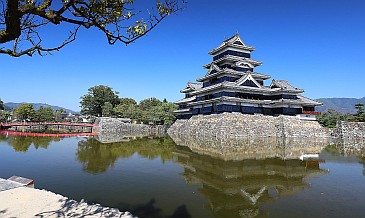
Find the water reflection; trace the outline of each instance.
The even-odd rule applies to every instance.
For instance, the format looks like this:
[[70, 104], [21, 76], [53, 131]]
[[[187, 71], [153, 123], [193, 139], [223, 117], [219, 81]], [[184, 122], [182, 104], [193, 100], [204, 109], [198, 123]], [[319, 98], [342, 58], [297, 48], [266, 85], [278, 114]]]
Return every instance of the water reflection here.
[[[319, 160], [312, 159], [304, 161], [297, 159], [304, 153], [319, 153], [324, 146], [326, 142], [311, 140], [262, 138], [231, 141], [202, 140], [183, 138], [174, 138], [177, 144], [185, 146], [179, 146], [170, 138], [133, 138], [123, 142], [104, 144], [92, 137], [84, 139], [77, 139], [77, 147], [71, 150], [70, 155], [76, 155], [77, 164], [81, 163], [83, 172], [87, 172], [87, 177], [81, 177], [86, 173], [72, 172], [77, 174], [82, 182], [87, 178], [89, 192], [100, 191], [100, 181], [105, 181], [109, 176], [110, 194], [96, 195], [101, 198], [95, 201], [95, 203], [109, 202], [105, 204], [124, 210], [129, 210], [134, 214], [142, 217], [198, 217], [202, 214], [210, 214], [214, 217], [267, 217], [269, 213], [261, 209], [261, 205], [267, 202], [276, 201], [282, 197], [292, 195], [310, 187], [306, 180], [313, 177], [324, 175], [328, 172], [319, 168]], [[101, 174], [116, 166], [117, 159], [128, 159], [137, 154], [135, 161], [142, 161], [159, 159], [163, 162], [170, 161], [165, 167], [171, 166], [170, 175], [163, 180], [157, 176], [152, 176], [143, 172], [156, 170], [145, 163], [146, 169], [142, 172], [135, 172], [125, 184], [117, 181], [123, 181], [125, 175], [119, 173]], [[32, 145], [47, 148], [51, 141], [60, 140], [56, 138], [23, 137], [9, 136], [8, 138], [0, 137], [16, 150], [26, 151]], [[187, 197], [185, 184], [189, 187], [195, 187], [199, 197]], [[144, 204], [139, 203], [126, 205], [131, 200], [127, 198], [146, 198], [151, 200]], [[136, 188], [146, 191], [140, 192], [130, 192], [121, 188], [131, 183], [135, 184], [128, 189]], [[165, 185], [158, 190], [159, 195], [149, 189], [155, 184], [161, 184]], [[192, 209], [191, 202], [198, 205], [206, 204], [199, 209], [205, 212], [198, 212]], [[89, 197], [81, 191], [82, 197], [89, 200], [97, 198], [90, 193]], [[155, 203], [167, 200], [173, 202], [170, 206]], [[72, 192], [80, 191], [85, 184], [76, 187]], [[172, 182], [180, 181], [183, 186], [173, 186]], [[178, 201], [180, 194], [186, 198], [185, 202]], [[181, 166], [179, 172], [171, 165], [177, 165]], [[126, 197], [121, 201], [121, 192]], [[176, 199], [171, 199], [171, 195], [176, 195]], [[106, 192], [107, 188], [103, 188], [102, 193]], [[168, 216], [164, 211], [171, 211]], [[68, 167], [73, 170], [79, 167]], [[139, 194], [144, 196], [130, 196]]]
[[292, 195], [298, 191], [309, 187], [305, 180], [311, 177], [322, 175], [327, 172], [319, 168], [319, 160], [302, 161], [298, 159], [294, 160], [283, 160], [279, 158], [257, 159], [249, 159], [238, 161], [226, 161], [208, 156], [203, 156], [192, 152], [187, 149], [179, 149], [176, 153], [178, 157], [176, 161], [184, 167], [184, 173], [182, 174], [188, 184], [201, 184], [202, 188], [199, 189], [199, 193], [205, 196], [209, 202], [205, 207], [214, 213], [216, 217], [247, 217], [266, 216], [266, 214], [260, 210], [259, 205], [263, 202], [274, 200], [287, 195]]
[[286, 138], [266, 137], [231, 139], [220, 139], [208, 137], [206, 138], [197, 138], [188, 136], [176, 135], [170, 135], [177, 145], [190, 147], [189, 148], [194, 152], [211, 156], [217, 157], [224, 160], [233, 160], [256, 159], [274, 158], [276, 157], [284, 159], [298, 159], [304, 154], [319, 154], [329, 143], [329, 139], [321, 138], [310, 139], [302, 138]]
[[76, 155], [77, 155], [78, 160], [82, 163], [84, 171], [95, 174], [104, 172], [110, 167], [114, 166], [115, 161], [120, 158], [128, 158], [135, 154], [148, 159], [154, 159], [160, 157], [162, 161], [169, 160], [173, 159], [173, 152], [176, 148], [174, 142], [169, 138], [149, 138], [146, 137], [142, 138], [129, 139], [128, 141], [122, 142], [104, 144], [100, 142], [94, 138], [89, 138], [86, 140], [79, 141]]
[[13, 147], [14, 150], [18, 152], [27, 152], [29, 148], [33, 145], [35, 149], [37, 149], [42, 148], [47, 149], [51, 142], [57, 142], [62, 140], [62, 138], [56, 137], [40, 137], [26, 136], [28, 137], [22, 136], [13, 136], [2, 134], [0, 134], [0, 142], [6, 142]]
[[358, 162], [364, 166], [363, 174], [365, 177], [365, 139], [363, 138], [336, 138], [330, 146], [326, 147], [326, 151], [330, 153], [334, 156], [347, 157], [356, 157], [358, 158]]
[[364, 156], [365, 152], [365, 138], [337, 138], [334, 140], [334, 144], [337, 149], [341, 155], [346, 156]]

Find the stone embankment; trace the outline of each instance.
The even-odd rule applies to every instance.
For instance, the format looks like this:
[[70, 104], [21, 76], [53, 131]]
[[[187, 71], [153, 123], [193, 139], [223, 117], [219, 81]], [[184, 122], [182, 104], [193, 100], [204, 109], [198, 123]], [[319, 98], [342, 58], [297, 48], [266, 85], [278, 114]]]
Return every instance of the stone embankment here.
[[197, 138], [207, 138], [212, 137], [220, 139], [229, 138], [235, 139], [253, 137], [276, 137], [283, 138], [287, 137], [308, 138], [329, 138], [330, 136], [329, 132], [316, 121], [311, 121], [301, 120], [296, 117], [280, 115], [276, 117], [272, 116], [258, 115], [249, 115], [238, 113], [222, 113], [224, 114], [204, 115], [206, 116], [201, 115], [195, 116], [187, 120], [177, 120], [168, 130], [168, 135], [183, 135], [194, 136]]
[[363, 154], [365, 151], [365, 122], [354, 122], [338, 121], [335, 128], [333, 132], [333, 135], [335, 139], [335, 143], [336, 145], [343, 155], [352, 155]]
[[138, 137], [151, 136], [155, 137], [164, 136], [167, 130], [167, 127], [162, 125], [155, 125], [137, 124], [125, 122], [125, 119], [113, 118], [108, 118], [104, 117], [102, 118], [98, 118], [95, 122], [98, 126], [93, 129], [93, 132], [97, 132], [99, 133], [97, 138], [100, 142], [105, 143], [109, 143], [116, 142], [125, 141], [126, 138], [131, 137]]

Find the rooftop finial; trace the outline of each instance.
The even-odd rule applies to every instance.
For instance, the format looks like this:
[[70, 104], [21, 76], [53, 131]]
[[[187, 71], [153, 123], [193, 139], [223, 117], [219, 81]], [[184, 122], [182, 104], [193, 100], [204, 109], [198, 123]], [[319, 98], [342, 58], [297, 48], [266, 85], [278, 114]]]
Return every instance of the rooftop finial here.
[[236, 33], [237, 37], [239, 35], [238, 31], [237, 29]]

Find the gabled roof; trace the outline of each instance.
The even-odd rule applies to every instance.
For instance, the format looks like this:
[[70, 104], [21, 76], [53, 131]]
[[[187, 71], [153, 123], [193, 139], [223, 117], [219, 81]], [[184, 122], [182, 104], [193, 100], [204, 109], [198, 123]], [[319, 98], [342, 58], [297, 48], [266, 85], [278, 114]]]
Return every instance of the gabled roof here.
[[300, 92], [304, 92], [304, 90], [302, 89], [297, 88], [288, 83], [288, 81], [286, 80], [275, 80], [273, 79], [271, 84], [270, 87], [271, 88], [279, 88], [283, 90], [294, 91]]
[[184, 89], [179, 92], [184, 93], [186, 93], [194, 91], [202, 88], [204, 86], [200, 83], [194, 83], [189, 81], [187, 84], [187, 85]]
[[304, 105], [317, 106], [323, 105], [323, 103], [309, 98], [301, 95], [297, 95], [297, 96], [301, 101]]
[[255, 47], [247, 46], [240, 37], [238, 33], [236, 33], [236, 34], [228, 39], [224, 40], [224, 41], [221, 45], [214, 49], [208, 52], [209, 54], [213, 55], [218, 52], [222, 50], [223, 48], [230, 47], [234, 47], [240, 49], [248, 50], [250, 51], [254, 51], [255, 49]]
[[224, 69], [215, 73], [206, 75], [197, 79], [198, 82], [202, 82], [207, 79], [208, 79], [221, 75], [228, 75], [236, 77], [236, 76], [241, 77], [247, 74], [247, 73], [251, 73], [254, 78], [256, 79], [258, 78], [264, 80], [271, 78], [269, 75], [263, 74], [257, 72], [245, 71], [239, 71], [227, 68]]
[[258, 88], [261, 88], [262, 87], [261, 84], [258, 83], [252, 76], [250, 72], [249, 73], [237, 80], [236, 83], [238, 86], [243, 84], [248, 80], [252, 81]]
[[221, 70], [216, 64], [212, 63], [210, 66], [210, 67], [206, 75], [206, 76], [210, 74], [215, 70], [217, 72], [221, 71]]

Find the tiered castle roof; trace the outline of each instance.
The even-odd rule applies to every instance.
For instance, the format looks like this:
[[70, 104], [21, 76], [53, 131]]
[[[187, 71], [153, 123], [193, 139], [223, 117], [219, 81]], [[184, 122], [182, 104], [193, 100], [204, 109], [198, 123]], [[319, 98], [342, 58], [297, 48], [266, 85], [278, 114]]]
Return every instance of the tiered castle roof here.
[[[176, 111], [177, 113], [188, 112], [199, 107], [213, 107], [217, 104], [225, 104], [256, 107], [287, 107], [289, 108], [310, 107], [314, 110], [314, 106], [322, 105], [322, 103], [313, 100], [300, 95], [304, 90], [293, 86], [285, 80], [273, 80], [269, 86], [264, 86], [264, 81], [272, 77], [268, 75], [253, 71], [255, 67], [262, 65], [262, 62], [255, 60], [251, 58], [251, 53], [255, 48], [245, 44], [238, 34], [236, 34], [225, 41], [219, 46], [208, 53], [213, 56], [213, 62], [202, 66], [208, 70], [204, 76], [197, 79], [197, 83], [188, 82], [187, 86], [180, 92], [185, 94], [185, 98], [176, 102], [176, 104], [181, 105], [180, 109]], [[207, 109], [204, 111], [211, 111]]]

